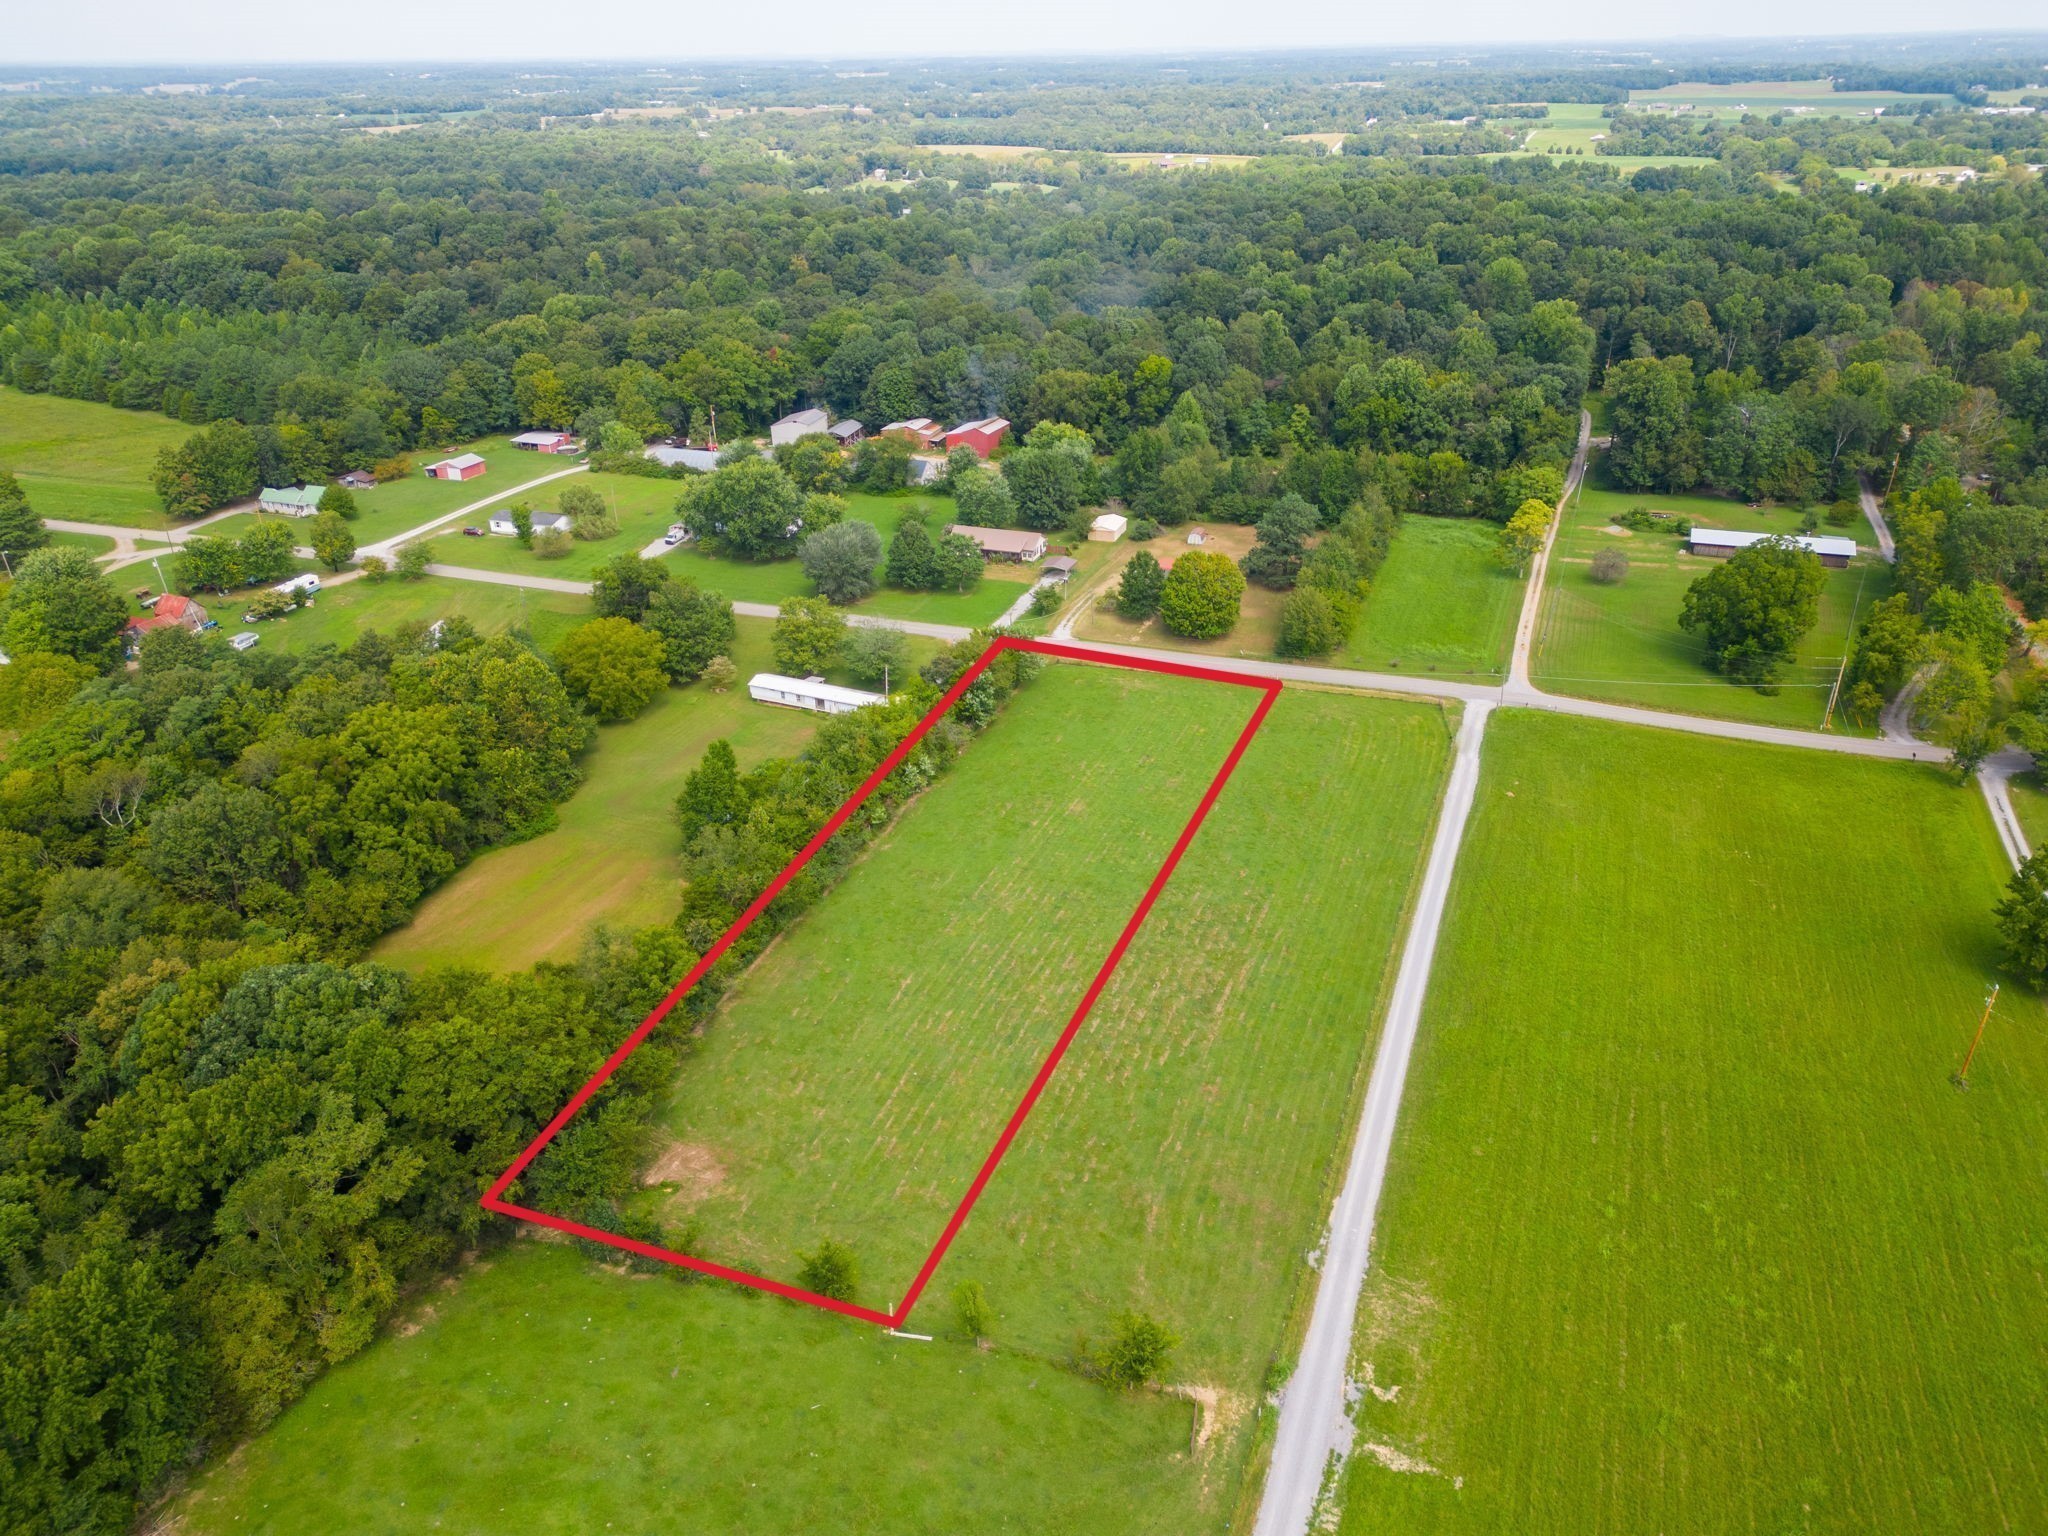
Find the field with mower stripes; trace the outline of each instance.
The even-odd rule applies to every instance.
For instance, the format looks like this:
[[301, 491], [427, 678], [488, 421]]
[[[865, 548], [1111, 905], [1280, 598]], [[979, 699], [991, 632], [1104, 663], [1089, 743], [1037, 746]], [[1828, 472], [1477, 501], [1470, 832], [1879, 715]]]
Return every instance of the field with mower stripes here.
[[1362, 1382], [1343, 1533], [1988, 1532], [2048, 1529], [2048, 1030], [2039, 998], [2008, 984], [1966, 1094], [1950, 1085], [2000, 957], [1991, 913], [2008, 873], [1980, 795], [1931, 770], [1515, 711], [1496, 715], [1410, 1076], [1360, 1315], [1352, 1375]]

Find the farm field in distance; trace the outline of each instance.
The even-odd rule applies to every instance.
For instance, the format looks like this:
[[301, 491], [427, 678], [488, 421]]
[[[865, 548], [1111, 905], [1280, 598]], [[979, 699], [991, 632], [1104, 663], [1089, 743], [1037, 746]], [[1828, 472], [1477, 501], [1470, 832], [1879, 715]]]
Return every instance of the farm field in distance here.
[[1808, 112], [1829, 115], [1873, 115], [1947, 94], [1938, 90], [1915, 94], [1886, 91], [1836, 91], [1827, 78], [1810, 80], [1752, 81], [1719, 84], [1680, 82], [1653, 90], [1630, 90], [1630, 108], [1641, 111], [1655, 106], [1688, 107], [1694, 112], [1739, 117], [1745, 115], [1767, 116], [1777, 112]]
[[16, 474], [36, 511], [43, 517], [154, 530], [170, 526], [149, 480], [160, 449], [180, 445], [194, 428], [166, 416], [0, 386], [0, 469]]
[[[1692, 520], [1696, 525], [1788, 534], [1798, 532], [1798, 513], [1783, 506], [1753, 509], [1739, 502], [1715, 497], [1621, 490], [1595, 478], [1602, 466], [1596, 462], [1587, 484], [1567, 507], [1551, 558], [1531, 670], [1536, 684], [1552, 692], [1680, 712], [1809, 729], [1820, 728], [1851, 630], [1852, 616], [1890, 593], [1891, 573], [1870, 544], [1867, 523], [1818, 531], [1857, 539], [1860, 556], [1847, 568], [1827, 570], [1818, 621], [1782, 672], [1775, 696], [1730, 681], [1707, 668], [1703, 643], [1678, 627], [1685, 589], [1716, 562], [1684, 553], [1682, 539], [1661, 531], [1612, 533], [1609, 519], [1638, 505]], [[1630, 564], [1621, 582], [1604, 586], [1590, 579], [1591, 558], [1607, 546], [1622, 549]], [[1856, 722], [1838, 708], [1830, 728], [1848, 734], [1872, 733], [1876, 721]]]
[[[741, 617], [732, 654], [741, 682], [722, 695], [700, 682], [668, 689], [633, 721], [600, 727], [596, 744], [583, 760], [586, 780], [560, 809], [558, 826], [529, 840], [482, 853], [421, 903], [410, 923], [384, 937], [373, 958], [412, 969], [441, 965], [517, 971], [539, 960], [570, 960], [593, 923], [630, 927], [669, 921], [680, 903], [676, 863], [682, 844], [672, 818], [672, 802], [712, 739], [729, 739], [744, 771], [766, 757], [794, 754], [811, 739], [819, 717], [752, 701], [744, 681], [755, 672], [774, 670], [769, 644], [770, 621]], [[920, 664], [937, 649], [934, 641], [911, 636], [912, 655]], [[834, 672], [833, 680], [852, 684], [852, 677]]]
[[1343, 1532], [2024, 1530], [2048, 1510], [2048, 1375], [2042, 1371], [2048, 1244], [2038, 1152], [2048, 1134], [2048, 1044], [2038, 997], [2008, 988], [1966, 1095], [1950, 1085], [1999, 957], [1988, 913], [2008, 872], [1980, 796], [1932, 770], [1509, 710], [1495, 717], [1404, 1102], [1355, 1344], [1358, 1442], [1346, 1481]]

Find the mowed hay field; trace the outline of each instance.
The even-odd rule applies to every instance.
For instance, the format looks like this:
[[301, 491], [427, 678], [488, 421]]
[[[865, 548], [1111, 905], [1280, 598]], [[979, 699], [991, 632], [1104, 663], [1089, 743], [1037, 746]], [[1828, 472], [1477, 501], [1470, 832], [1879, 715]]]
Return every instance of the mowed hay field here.
[[16, 474], [36, 511], [43, 517], [155, 530], [170, 526], [149, 481], [159, 451], [182, 443], [194, 429], [167, 416], [0, 387], [0, 469]]
[[[981, 1281], [999, 1314], [998, 1342], [1057, 1358], [1128, 1307], [1152, 1312], [1185, 1338], [1174, 1378], [1220, 1387], [1241, 1422], [1280, 1347], [1376, 1032], [1381, 994], [1448, 760], [1449, 725], [1439, 708], [1290, 690], [1279, 701], [911, 1317], [912, 1329], [944, 1326], [959, 1282]], [[702, 1255], [793, 1280], [799, 1254], [829, 1236], [852, 1244], [863, 1264], [862, 1302], [896, 1305], [1257, 699], [1250, 690], [1073, 664], [1049, 668], [849, 878], [757, 964], [689, 1060], [668, 1122], [691, 1176], [661, 1191], [668, 1222], [695, 1221]]]
[[[1696, 526], [1785, 534], [1796, 533], [1800, 515], [1784, 507], [1753, 508], [1722, 498], [1619, 490], [1605, 483], [1588, 486], [1569, 504], [1553, 550], [1532, 664], [1534, 680], [1548, 691], [1678, 712], [1818, 730], [1851, 633], [1852, 619], [1890, 591], [1891, 572], [1869, 544], [1867, 524], [1819, 531], [1858, 539], [1860, 554], [1848, 568], [1826, 570], [1817, 624], [1802, 640], [1771, 695], [1732, 682], [1707, 667], [1703, 642], [1680, 628], [1679, 617], [1687, 587], [1720, 562], [1684, 553], [1684, 542], [1671, 532], [1616, 530], [1610, 519], [1637, 506], [1690, 519]], [[1606, 586], [1591, 580], [1592, 558], [1603, 548], [1620, 549], [1630, 564], [1621, 582]], [[1869, 734], [1877, 722], [1854, 722], [1837, 710], [1831, 728], [1849, 734]]]
[[1950, 1085], [1999, 957], [1991, 914], [2007, 872], [1980, 795], [1919, 766], [1855, 760], [1516, 711], [1495, 716], [1393, 1153], [1353, 1368], [1361, 1393], [1343, 1532], [1986, 1532], [2048, 1529], [2048, 1197], [2048, 1035], [2039, 998], [2008, 985], [1966, 1094]]

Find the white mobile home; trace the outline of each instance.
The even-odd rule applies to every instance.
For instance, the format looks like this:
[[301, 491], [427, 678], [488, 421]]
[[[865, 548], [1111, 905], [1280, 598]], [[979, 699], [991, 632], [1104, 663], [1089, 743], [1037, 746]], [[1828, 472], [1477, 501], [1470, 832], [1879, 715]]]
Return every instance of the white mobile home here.
[[774, 674], [756, 674], [749, 682], [750, 695], [756, 701], [833, 715], [848, 714], [862, 707], [887, 702], [885, 695], [831, 684], [816, 676], [800, 679]]

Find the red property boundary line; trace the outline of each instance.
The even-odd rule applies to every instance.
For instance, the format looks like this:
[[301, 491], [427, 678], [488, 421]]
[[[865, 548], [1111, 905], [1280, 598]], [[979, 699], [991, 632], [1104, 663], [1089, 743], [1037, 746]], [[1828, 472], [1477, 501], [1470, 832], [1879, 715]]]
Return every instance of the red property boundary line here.
[[[1112, 656], [1051, 642], [1005, 636], [995, 639], [903, 740], [839, 808], [487, 1190], [479, 1202], [486, 1210], [889, 1328], [902, 1326], [1089, 1014], [1281, 691], [1281, 683], [1192, 665], [1137, 657]], [[599, 1229], [507, 1201], [504, 1193], [793, 879], [942, 718], [999, 654], [1012, 650], [1254, 688], [1262, 697], [972, 1181], [896, 1310], [885, 1312], [832, 1298], [787, 1283]]]

